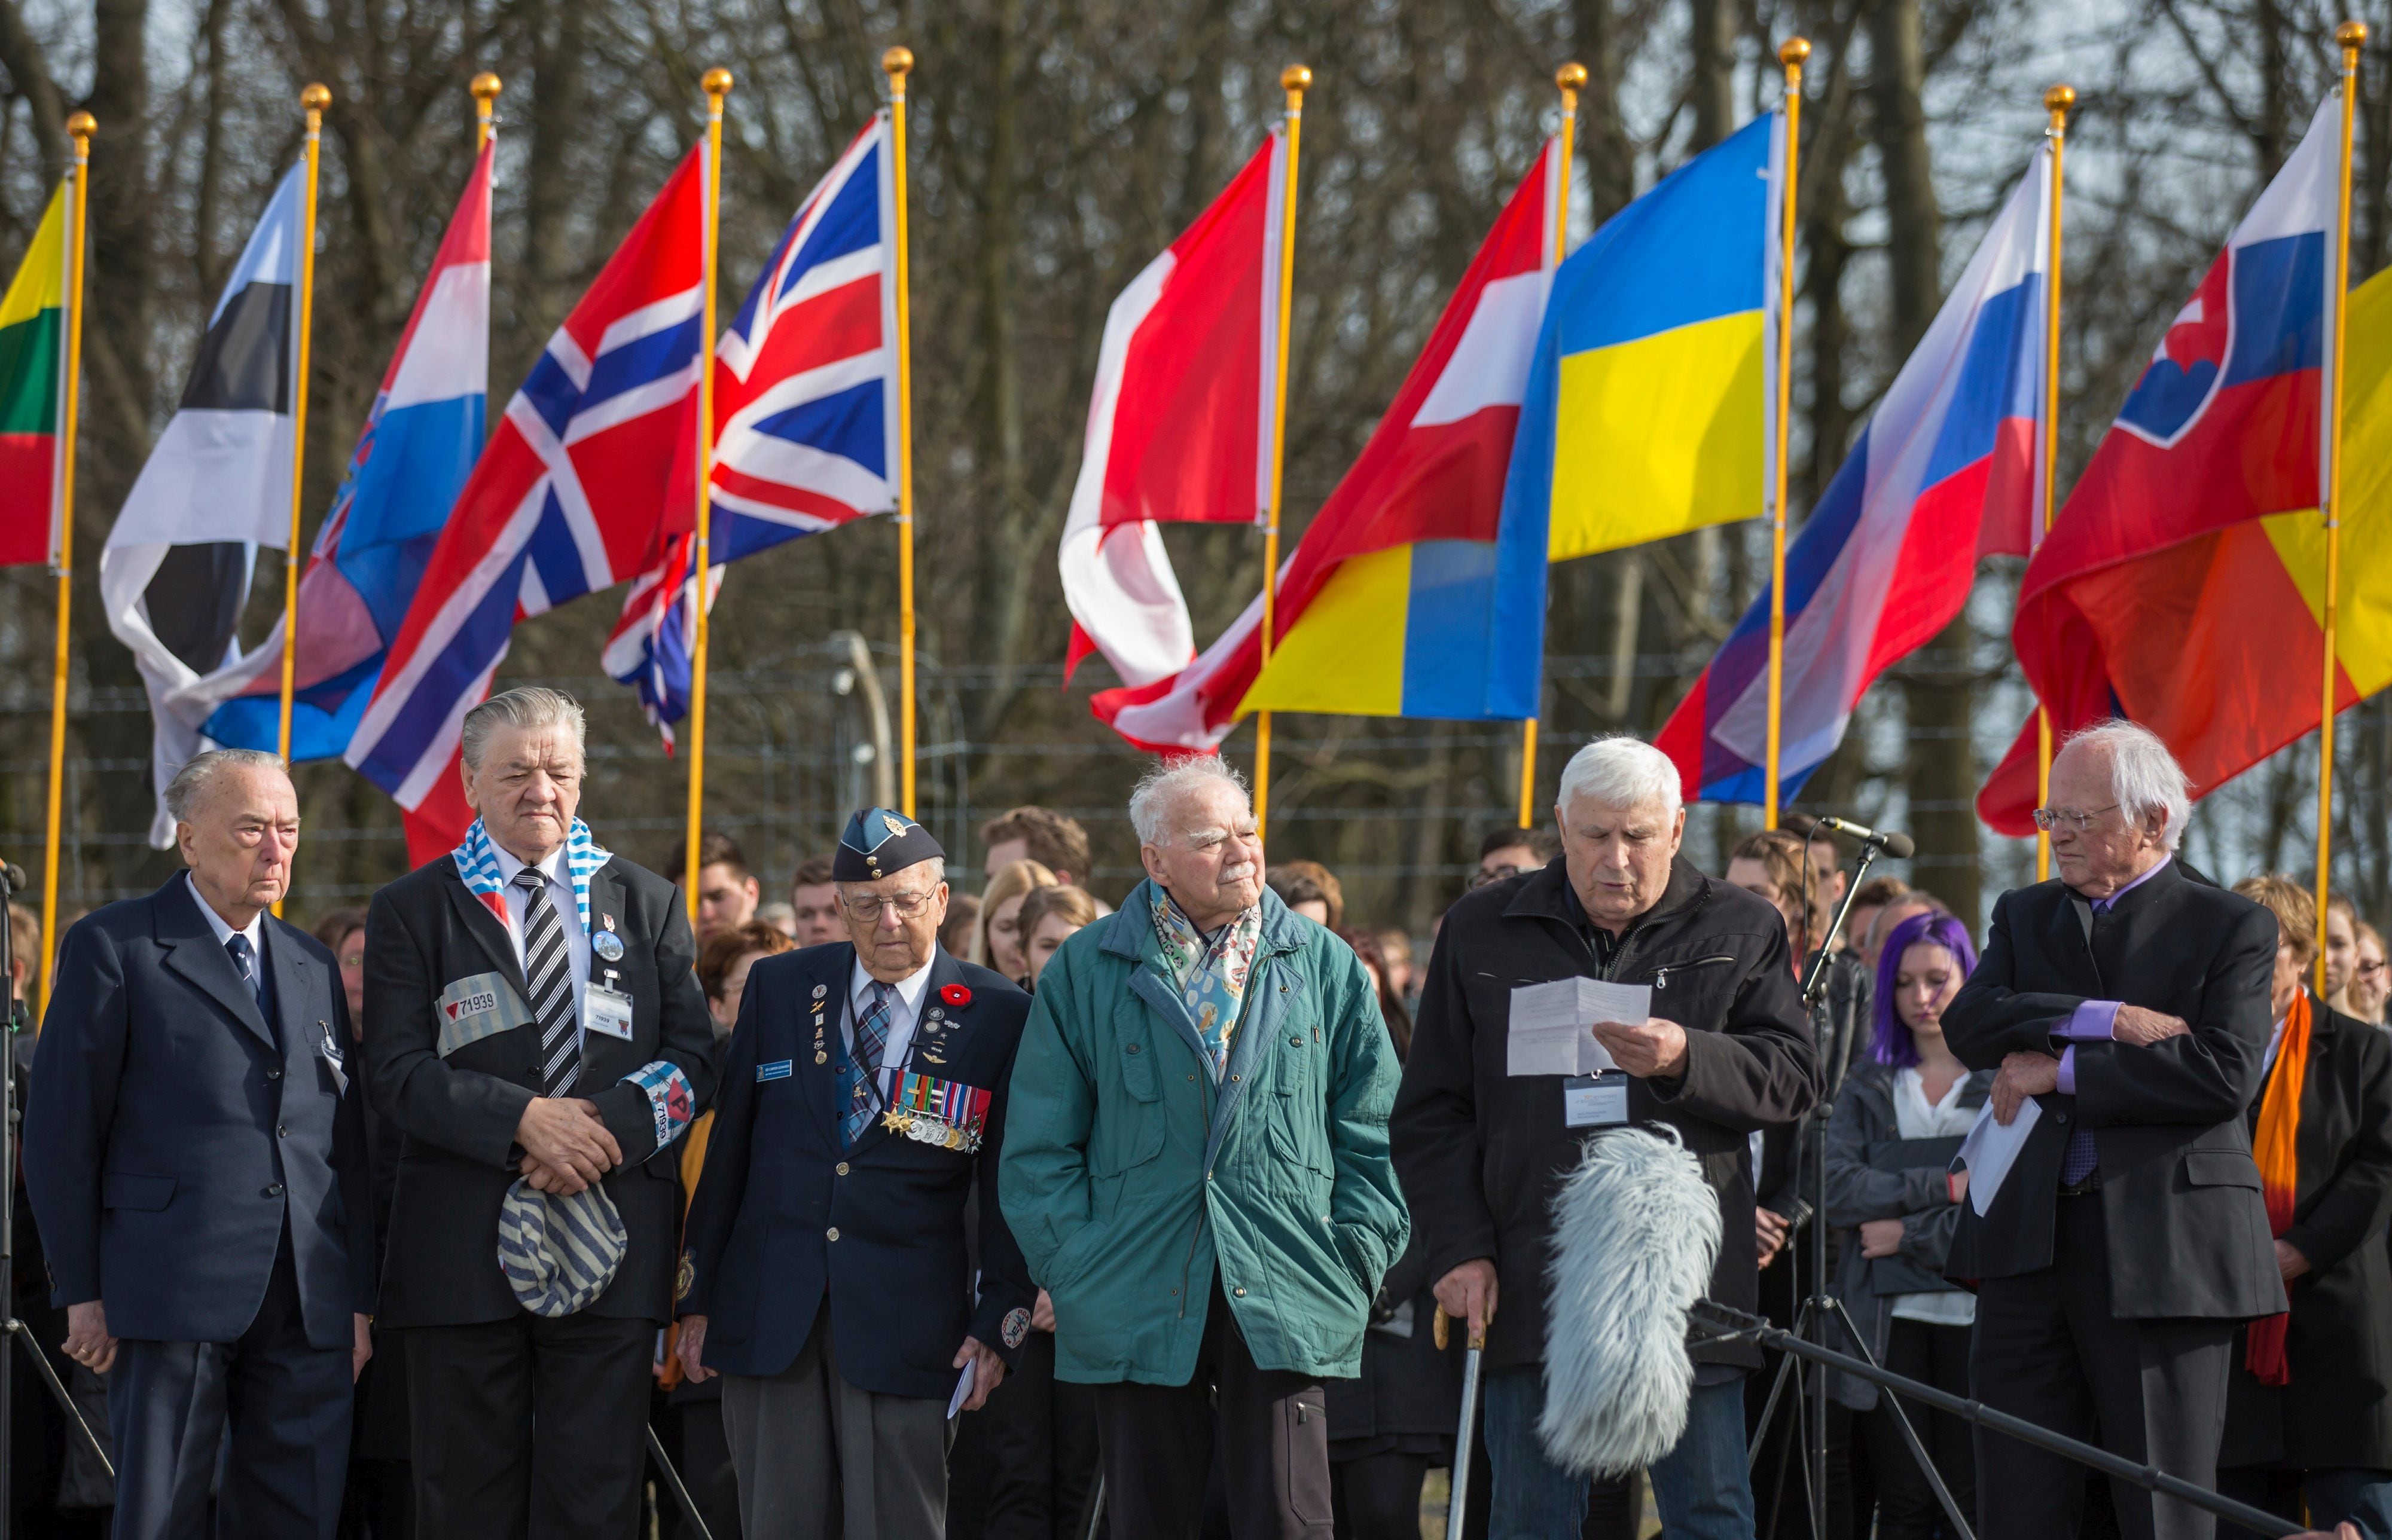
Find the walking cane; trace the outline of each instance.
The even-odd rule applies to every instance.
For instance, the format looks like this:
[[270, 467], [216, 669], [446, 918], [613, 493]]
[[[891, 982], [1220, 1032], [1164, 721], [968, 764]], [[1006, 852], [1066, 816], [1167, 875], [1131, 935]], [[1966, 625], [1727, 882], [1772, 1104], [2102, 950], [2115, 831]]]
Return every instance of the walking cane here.
[[[1461, 1415], [1450, 1472], [1446, 1540], [1462, 1540], [1465, 1521], [1468, 1486], [1480, 1389], [1482, 1358], [1486, 1344], [1486, 1322], [1469, 1334], [1466, 1351]], [[1441, 1352], [1448, 1348], [1450, 1317], [1440, 1306], [1435, 1313], [1432, 1333], [1436, 1348]]]

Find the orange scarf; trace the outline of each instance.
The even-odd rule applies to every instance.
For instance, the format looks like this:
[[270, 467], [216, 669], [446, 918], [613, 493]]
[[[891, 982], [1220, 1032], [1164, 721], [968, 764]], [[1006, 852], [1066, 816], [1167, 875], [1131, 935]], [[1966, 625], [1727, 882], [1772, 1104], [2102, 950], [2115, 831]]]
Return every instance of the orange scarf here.
[[[2306, 989], [2297, 992], [2286, 1015], [2275, 1068], [2264, 1094], [2254, 1145], [2271, 1236], [2281, 1237], [2293, 1223], [2296, 1193], [2298, 1129], [2311, 1023], [2311, 1000]], [[2281, 1313], [2251, 1323], [2247, 1328], [2246, 1366], [2263, 1384], [2281, 1387], [2290, 1382], [2286, 1348], [2288, 1315]]]

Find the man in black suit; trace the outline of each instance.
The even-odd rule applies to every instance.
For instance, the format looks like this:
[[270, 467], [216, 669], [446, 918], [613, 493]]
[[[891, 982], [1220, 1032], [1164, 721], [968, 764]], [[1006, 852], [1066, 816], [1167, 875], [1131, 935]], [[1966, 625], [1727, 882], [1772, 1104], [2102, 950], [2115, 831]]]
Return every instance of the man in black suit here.
[[[366, 1052], [376, 1106], [403, 1136], [388, 1227], [380, 1325], [405, 1329], [419, 1533], [452, 1539], [567, 1536], [628, 1540], [639, 1521], [653, 1343], [670, 1314], [677, 1196], [674, 1142], [712, 1093], [712, 1037], [682, 898], [672, 883], [598, 848], [577, 813], [584, 764], [582, 712], [570, 696], [526, 687], [494, 696], [466, 715], [462, 745], [466, 798], [479, 816], [460, 848], [382, 889], [368, 917]], [[500, 1265], [501, 1212], [539, 1194], [579, 1195], [597, 1185], [625, 1236], [610, 1279], [581, 1307], [517, 1290]]]
[[[746, 985], [701, 1180], [688, 1220], [679, 1352], [693, 1381], [724, 1374], [723, 1408], [745, 1534], [859, 1540], [938, 1540], [944, 1531], [949, 1404], [973, 1411], [995, 1390], [1027, 1336], [1034, 1288], [994, 1197], [1008, 1082], [1030, 998], [994, 972], [955, 960], [936, 941], [946, 910], [943, 851], [925, 828], [886, 809], [853, 816], [833, 862], [850, 940], [759, 960]], [[966, 1215], [977, 1182], [977, 1287]]]
[[115, 1534], [143, 1540], [200, 1540], [222, 1450], [218, 1534], [328, 1540], [335, 1533], [347, 1462], [352, 1382], [369, 1354], [367, 1321], [373, 1305], [371, 1198], [344, 994], [333, 958], [321, 944], [266, 912], [284, 894], [298, 837], [298, 800], [279, 757], [232, 749], [195, 756], [164, 793], [187, 869], [152, 895], [103, 907], [68, 933], [39, 1045], [24, 1123], [23, 1167], [58, 1303], [69, 1310], [68, 1356], [110, 1378], [109, 1411], [118, 1471]]
[[[1981, 964], [1944, 1017], [1948, 1044], [1970, 1068], [1998, 1068], [1991, 1109], [2005, 1127], [2038, 1108], [2022, 1148], [1981, 1217], [1970, 1194], [1946, 1266], [1955, 1281], [1981, 1280], [1971, 1368], [1976, 1392], [1984, 1403], [2206, 1486], [2213, 1484], [2238, 1323], [2284, 1310], [2285, 1299], [2243, 1114], [2264, 1079], [2277, 932], [2269, 912], [2190, 872], [2173, 854], [2189, 810], [2188, 781], [2155, 734], [2114, 720], [2078, 733], [2057, 757], [2038, 823], [2049, 833], [2060, 877], [2001, 898]], [[2075, 1466], [1982, 1429], [1977, 1435], [1981, 1532], [1989, 1540], [2045, 1540], [2075, 1533], [2086, 1487]], [[2206, 1540], [2214, 1521], [2190, 1507], [2113, 1482], [2117, 1517], [2127, 1540]]]

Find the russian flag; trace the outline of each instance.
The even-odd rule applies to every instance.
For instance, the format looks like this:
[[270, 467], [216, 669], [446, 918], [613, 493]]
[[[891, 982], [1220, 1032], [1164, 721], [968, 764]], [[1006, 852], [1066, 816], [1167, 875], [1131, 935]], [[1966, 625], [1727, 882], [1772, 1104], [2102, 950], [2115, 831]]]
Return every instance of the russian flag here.
[[[2036, 447], [2044, 384], [2050, 155], [2046, 146], [2008, 200], [1927, 333], [1908, 358], [1788, 553], [1779, 796], [1791, 800], [1811, 772], [1840, 744], [1860, 696], [1883, 669], [1934, 637], [1966, 604], [1981, 555], [2027, 552], [2041, 524]], [[1764, 801], [1770, 592], [1764, 588], [1655, 742], [1675, 760], [1684, 783], [1702, 800], [1757, 803]]]
[[[493, 140], [480, 153], [386, 370], [300, 582], [291, 757], [302, 761], [337, 757], [345, 751], [426, 569], [432, 550], [484, 442], [487, 393]], [[177, 711], [204, 718], [204, 737], [218, 745], [272, 750], [279, 739], [280, 635], [280, 621], [266, 644], [170, 697]]]

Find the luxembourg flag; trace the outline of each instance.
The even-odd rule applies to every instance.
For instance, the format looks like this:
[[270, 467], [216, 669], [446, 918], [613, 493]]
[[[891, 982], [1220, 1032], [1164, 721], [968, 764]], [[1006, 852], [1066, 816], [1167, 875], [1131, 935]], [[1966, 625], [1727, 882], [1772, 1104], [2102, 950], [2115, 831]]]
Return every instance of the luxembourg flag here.
[[454, 848], [471, 821], [459, 781], [458, 748], [463, 714], [485, 697], [518, 619], [608, 587], [637, 571], [690, 481], [673, 472], [693, 406], [701, 329], [705, 167], [702, 145], [685, 158], [554, 334], [507, 408], [443, 527], [345, 757], [405, 809], [410, 857], [420, 863]]
[[[2026, 553], [2042, 522], [2036, 448], [2044, 384], [2050, 159], [2048, 146], [2036, 157], [1788, 552], [1779, 797], [1789, 800], [1841, 740], [1858, 699], [1884, 668], [1933, 638], [1966, 604], [1981, 555]], [[1764, 588], [1656, 741], [1701, 800], [1756, 803], [1764, 800], [1769, 592]]]
[[1495, 222], [1367, 445], [1320, 510], [1283, 569], [1276, 615], [1277, 640], [1268, 669], [1260, 668], [1260, 598], [1192, 665], [1148, 684], [1100, 692], [1094, 711], [1135, 744], [1158, 752], [1214, 749], [1241, 715], [1260, 709], [1468, 719], [1528, 715], [1537, 681], [1490, 676], [1494, 588], [1506, 473], [1554, 267], [1560, 155], [1550, 141]]
[[[297, 762], [335, 757], [345, 752], [420, 583], [442, 527], [483, 446], [487, 391], [493, 140], [480, 154], [389, 365], [300, 582], [291, 757]], [[174, 692], [168, 703], [181, 714], [204, 722], [202, 736], [216, 745], [273, 750], [278, 741], [281, 633], [280, 621], [266, 642], [240, 660]]]
[[[718, 347], [713, 399], [717, 434], [711, 470], [709, 608], [730, 561], [895, 508], [896, 441], [895, 243], [889, 121], [885, 111], [865, 127], [801, 204]], [[671, 723], [685, 714], [690, 686], [690, 622], [695, 592], [693, 515], [686, 507], [668, 513], [657, 550], [632, 585], [603, 658], [608, 675], [637, 689], [648, 716], [672, 744]], [[695, 476], [694, 418], [677, 461], [677, 484], [687, 487]]]

